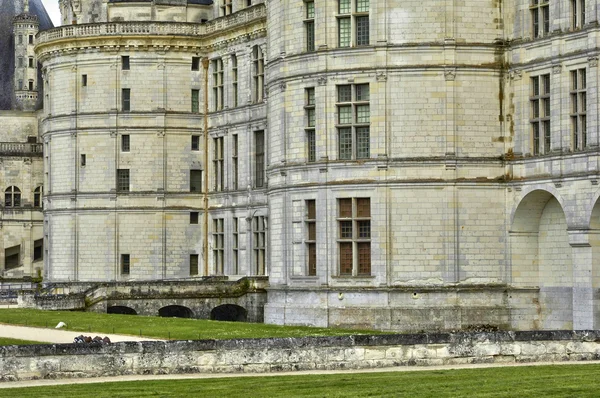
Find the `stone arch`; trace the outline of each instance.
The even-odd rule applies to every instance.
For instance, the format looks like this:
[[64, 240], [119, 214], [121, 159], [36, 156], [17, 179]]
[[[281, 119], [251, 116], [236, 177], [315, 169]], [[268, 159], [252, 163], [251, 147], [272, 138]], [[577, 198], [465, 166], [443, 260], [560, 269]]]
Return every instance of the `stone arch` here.
[[532, 318], [537, 319], [529, 327], [537, 329], [571, 329], [573, 320], [572, 311], [573, 280], [572, 251], [567, 230], [567, 219], [561, 203], [554, 194], [546, 190], [534, 189], [523, 197], [513, 213], [510, 232], [512, 283], [514, 287], [539, 288], [538, 304], [537, 308], [530, 308]]
[[107, 313], [110, 314], [115, 314], [134, 315], [138, 315], [136, 310], [132, 308], [125, 306], [111, 306], [107, 308]]
[[210, 319], [220, 321], [246, 322], [247, 318], [247, 310], [239, 305], [229, 304], [223, 304], [212, 309], [210, 315]]
[[[592, 317], [593, 319], [593, 328], [597, 328], [600, 327], [600, 311], [596, 310], [600, 308], [600, 277], [600, 191], [598, 191], [594, 197], [594, 200], [591, 204], [591, 209], [589, 219], [589, 229], [587, 233], [589, 241], [589, 247], [582, 247], [578, 250], [590, 251], [591, 260], [591, 265], [588, 265], [592, 272], [591, 280], [588, 286], [591, 286], [591, 293], [588, 293], [586, 298], [593, 301]], [[585, 269], [584, 264], [581, 264], [583, 269]]]
[[167, 317], [188, 318], [193, 318], [195, 313], [189, 308], [184, 306], [178, 305], [169, 305], [159, 309], [158, 314], [161, 317]]

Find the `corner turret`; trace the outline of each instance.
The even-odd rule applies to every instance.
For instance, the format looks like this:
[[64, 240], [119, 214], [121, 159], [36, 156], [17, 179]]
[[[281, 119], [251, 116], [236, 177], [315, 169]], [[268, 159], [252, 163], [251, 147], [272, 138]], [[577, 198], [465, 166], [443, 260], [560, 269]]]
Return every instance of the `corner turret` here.
[[13, 18], [14, 48], [14, 60], [15, 64], [14, 83], [14, 99], [13, 108], [17, 109], [30, 111], [35, 110], [38, 99], [38, 73], [37, 62], [34, 51], [35, 37], [39, 30], [39, 18], [35, 15], [29, 13], [29, 0], [24, 0], [24, 12], [18, 15]]

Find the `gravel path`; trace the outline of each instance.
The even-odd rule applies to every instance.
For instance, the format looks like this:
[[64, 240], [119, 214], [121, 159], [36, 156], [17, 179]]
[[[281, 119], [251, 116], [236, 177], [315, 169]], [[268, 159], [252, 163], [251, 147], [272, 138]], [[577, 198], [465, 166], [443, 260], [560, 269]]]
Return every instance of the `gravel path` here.
[[94, 337], [98, 335], [102, 337], [108, 336], [112, 342], [133, 341], [155, 341], [160, 339], [144, 338], [129, 335], [107, 334], [92, 332], [86, 333], [86, 332], [44, 328], [28, 327], [0, 324], [0, 337], [34, 341], [41, 341], [51, 343], [73, 343], [74, 338], [82, 334], [88, 336]]

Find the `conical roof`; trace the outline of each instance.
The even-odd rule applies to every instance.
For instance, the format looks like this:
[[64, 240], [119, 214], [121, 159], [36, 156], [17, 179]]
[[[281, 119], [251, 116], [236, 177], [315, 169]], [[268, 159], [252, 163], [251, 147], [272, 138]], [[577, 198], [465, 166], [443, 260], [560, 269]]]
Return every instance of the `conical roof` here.
[[[14, 57], [14, 39], [12, 31], [13, 27], [13, 18], [23, 12], [24, 4], [24, 0], [0, 0], [0, 110], [10, 110], [12, 101], [13, 93]], [[43, 30], [54, 27], [43, 5], [41, 0], [29, 0], [29, 13], [37, 16], [39, 20], [39, 29]]]

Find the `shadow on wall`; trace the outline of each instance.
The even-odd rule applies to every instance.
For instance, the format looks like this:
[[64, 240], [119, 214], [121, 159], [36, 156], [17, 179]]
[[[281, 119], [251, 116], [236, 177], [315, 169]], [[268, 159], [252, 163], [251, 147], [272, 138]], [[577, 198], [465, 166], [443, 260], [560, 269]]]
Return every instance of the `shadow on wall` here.
[[214, 308], [211, 312], [210, 317], [211, 320], [224, 321], [243, 322], [247, 322], [247, 310], [240, 306], [231, 304], [225, 304]]
[[164, 307], [159, 309], [159, 317], [167, 317], [188, 318], [194, 318], [194, 314], [193, 314], [192, 310], [186, 307], [177, 305], [172, 305]]

